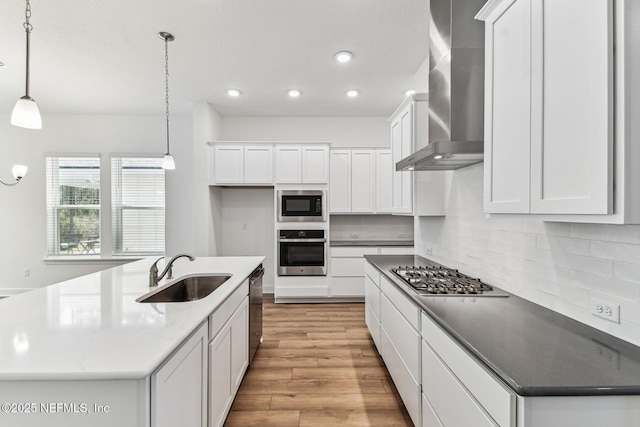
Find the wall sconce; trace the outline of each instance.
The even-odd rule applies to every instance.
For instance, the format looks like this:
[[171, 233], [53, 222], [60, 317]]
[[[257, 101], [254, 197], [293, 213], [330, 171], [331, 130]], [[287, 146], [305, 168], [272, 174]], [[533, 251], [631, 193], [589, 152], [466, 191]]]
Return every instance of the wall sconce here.
[[28, 167], [23, 165], [14, 165], [12, 168], [12, 173], [15, 180], [16, 181], [12, 183], [8, 183], [1, 180], [0, 178], [0, 183], [6, 186], [14, 186], [18, 184], [21, 180], [27, 173], [28, 169]]

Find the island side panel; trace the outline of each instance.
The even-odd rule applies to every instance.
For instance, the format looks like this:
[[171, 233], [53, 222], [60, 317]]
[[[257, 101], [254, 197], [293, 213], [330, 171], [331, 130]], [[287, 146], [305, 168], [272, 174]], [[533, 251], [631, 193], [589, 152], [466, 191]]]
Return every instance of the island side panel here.
[[69, 381], [0, 381], [0, 425], [16, 427], [89, 427], [146, 427], [150, 426], [149, 384], [148, 379], [138, 380]]

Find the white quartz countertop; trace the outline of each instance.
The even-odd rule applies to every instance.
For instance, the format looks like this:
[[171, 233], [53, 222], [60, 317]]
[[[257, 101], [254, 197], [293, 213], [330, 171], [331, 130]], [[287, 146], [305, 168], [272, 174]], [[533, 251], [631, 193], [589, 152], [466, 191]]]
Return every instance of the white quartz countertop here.
[[[148, 287], [149, 269], [155, 258], [149, 258], [45, 287], [0, 300], [0, 380], [41, 380], [140, 379], [149, 375], [208, 317], [251, 273], [263, 261], [264, 257], [203, 257], [191, 262], [185, 257], [174, 262], [173, 279], [160, 281], [159, 287], [189, 276], [221, 274], [231, 274], [231, 278], [209, 296], [197, 301], [174, 303], [137, 303], [137, 298], [153, 289]], [[163, 260], [157, 264], [161, 272], [164, 268]]]

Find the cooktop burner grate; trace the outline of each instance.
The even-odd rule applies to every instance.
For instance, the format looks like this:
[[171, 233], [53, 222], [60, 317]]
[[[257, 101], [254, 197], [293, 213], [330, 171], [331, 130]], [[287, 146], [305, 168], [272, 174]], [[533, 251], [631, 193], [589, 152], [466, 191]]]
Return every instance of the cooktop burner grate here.
[[395, 275], [421, 295], [435, 296], [439, 295], [462, 296], [507, 296], [507, 294], [498, 290], [476, 278], [472, 278], [461, 273], [457, 270], [439, 266], [400, 266], [389, 270]]

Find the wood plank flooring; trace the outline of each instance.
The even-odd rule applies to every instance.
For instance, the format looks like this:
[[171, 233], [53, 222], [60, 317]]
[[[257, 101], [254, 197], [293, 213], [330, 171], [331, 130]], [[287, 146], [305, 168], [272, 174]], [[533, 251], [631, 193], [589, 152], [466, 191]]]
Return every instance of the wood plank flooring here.
[[226, 427], [247, 427], [372, 426], [413, 426], [384, 365], [375, 348], [364, 321], [364, 303], [274, 304], [272, 295], [265, 295], [264, 310], [263, 341], [244, 379], [225, 423]]

